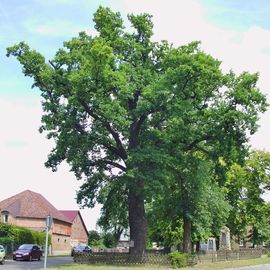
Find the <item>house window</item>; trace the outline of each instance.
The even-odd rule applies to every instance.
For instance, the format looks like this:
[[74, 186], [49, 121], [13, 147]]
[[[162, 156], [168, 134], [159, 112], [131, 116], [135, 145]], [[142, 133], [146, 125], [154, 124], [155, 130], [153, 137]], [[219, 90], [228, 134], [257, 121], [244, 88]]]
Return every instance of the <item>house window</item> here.
[[244, 246], [244, 242], [242, 238], [239, 242], [239, 246], [242, 247]]
[[4, 216], [4, 223], [8, 223], [8, 215], [6, 213]]

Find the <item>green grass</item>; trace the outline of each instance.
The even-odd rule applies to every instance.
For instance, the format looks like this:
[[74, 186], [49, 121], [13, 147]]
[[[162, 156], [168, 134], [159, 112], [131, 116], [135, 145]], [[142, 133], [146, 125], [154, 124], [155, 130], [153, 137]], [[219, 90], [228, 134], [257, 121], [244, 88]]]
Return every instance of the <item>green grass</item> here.
[[[219, 270], [232, 268], [239, 267], [256, 265], [263, 264], [270, 264], [270, 258], [266, 257], [264, 258], [254, 259], [234, 261], [229, 261], [210, 263], [204, 263], [193, 267], [181, 268], [181, 270]], [[75, 264], [73, 265], [63, 266], [56, 268], [48, 268], [51, 270], [151, 270], [155, 269], [162, 270], [169, 270], [173, 269], [169, 267], [147, 266], [149, 267], [143, 266], [141, 267], [137, 266], [118, 266], [96, 265], [79, 265]]]
[[130, 266], [114, 266], [100, 265], [96, 266], [90, 265], [78, 265], [74, 264], [76, 265], [64, 266], [57, 268], [49, 268], [47, 269], [54, 270], [152, 270], [156, 269], [161, 270], [172, 270], [172, 268], [155, 266], [149, 267]]
[[196, 270], [194, 269], [203, 270], [216, 270], [229, 269], [239, 267], [249, 266], [256, 265], [270, 264], [270, 258], [266, 257], [264, 258], [252, 259], [246, 260], [230, 261], [226, 261], [210, 263], [200, 264], [200, 265], [196, 267], [192, 267], [182, 268], [184, 270]]

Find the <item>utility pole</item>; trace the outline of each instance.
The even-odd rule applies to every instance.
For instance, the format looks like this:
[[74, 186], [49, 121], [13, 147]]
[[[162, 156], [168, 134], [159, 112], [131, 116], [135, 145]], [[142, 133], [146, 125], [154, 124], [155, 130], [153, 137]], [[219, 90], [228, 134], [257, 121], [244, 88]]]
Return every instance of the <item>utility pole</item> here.
[[44, 269], [47, 269], [47, 262], [48, 246], [48, 239], [49, 231], [51, 227], [52, 223], [52, 218], [50, 214], [49, 214], [46, 219], [46, 235], [45, 250], [44, 265]]

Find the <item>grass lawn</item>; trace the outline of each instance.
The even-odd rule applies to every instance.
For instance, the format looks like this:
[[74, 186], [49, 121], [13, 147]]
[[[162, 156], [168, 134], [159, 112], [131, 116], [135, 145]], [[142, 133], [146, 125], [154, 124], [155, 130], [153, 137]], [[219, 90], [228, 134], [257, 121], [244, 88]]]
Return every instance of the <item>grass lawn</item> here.
[[[202, 264], [197, 265], [197, 266], [185, 268], [180, 268], [183, 270], [215, 270], [228, 269], [238, 267], [255, 265], [264, 264], [270, 264], [270, 258], [266, 257], [265, 258], [253, 259], [248, 260], [230, 261]], [[97, 265], [70, 265], [66, 266], [62, 266], [57, 268], [48, 268], [51, 270], [151, 270], [155, 269], [162, 270], [171, 270], [172, 268], [166, 267], [150, 266], [146, 267], [130, 266], [117, 266]]]

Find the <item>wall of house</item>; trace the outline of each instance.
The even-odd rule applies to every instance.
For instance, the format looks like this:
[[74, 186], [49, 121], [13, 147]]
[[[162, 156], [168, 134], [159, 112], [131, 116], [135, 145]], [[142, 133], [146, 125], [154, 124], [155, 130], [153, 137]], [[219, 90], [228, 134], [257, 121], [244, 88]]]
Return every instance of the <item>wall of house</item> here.
[[70, 242], [70, 236], [58, 234], [52, 234], [51, 240], [52, 242], [51, 248], [51, 252], [53, 255], [57, 255], [70, 254], [71, 252], [71, 247], [72, 249]]
[[79, 215], [77, 215], [72, 224], [71, 242], [71, 245], [74, 246], [80, 243], [84, 243], [87, 244], [88, 242], [88, 236], [87, 232], [86, 232], [81, 219]]
[[10, 214], [9, 216], [8, 223], [11, 224], [19, 226], [24, 227], [35, 230], [39, 230], [40, 231], [45, 230], [46, 226], [46, 224], [45, 219], [31, 218], [13, 218]]
[[71, 229], [71, 224], [64, 222], [56, 220], [53, 221], [52, 232], [54, 234], [66, 235], [70, 236], [71, 235], [72, 227]]
[[51, 242], [52, 240], [51, 252], [53, 255], [70, 254], [71, 250], [70, 238], [71, 234], [71, 224], [57, 220], [54, 220], [53, 223], [51, 230]]

